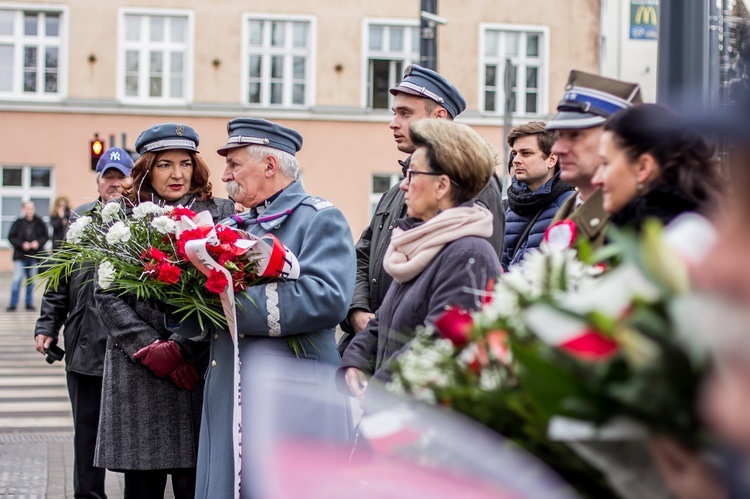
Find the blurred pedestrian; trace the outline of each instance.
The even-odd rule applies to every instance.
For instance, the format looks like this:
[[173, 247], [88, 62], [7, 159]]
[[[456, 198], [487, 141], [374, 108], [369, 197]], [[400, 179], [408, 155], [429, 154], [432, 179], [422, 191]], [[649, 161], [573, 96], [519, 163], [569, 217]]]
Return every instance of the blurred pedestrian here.
[[65, 237], [71, 213], [69, 200], [65, 197], [62, 196], [55, 198], [50, 214], [50, 224], [52, 228], [52, 250], [57, 249], [61, 244]]
[[[61, 281], [57, 287], [48, 289], [43, 296], [40, 316], [36, 323], [35, 334], [36, 350], [45, 356], [57, 342], [62, 327], [64, 336], [67, 386], [72, 407], [74, 430], [74, 455], [73, 470], [74, 498], [105, 499], [105, 469], [93, 466], [100, 412], [104, 356], [108, 334], [100, 319], [94, 298], [95, 269], [93, 263], [76, 268], [69, 278]], [[96, 179], [98, 199], [75, 208], [70, 215], [71, 222], [77, 218], [88, 214], [100, 203], [106, 203], [121, 196], [123, 183], [129, 175], [134, 162], [123, 149], [111, 148], [104, 153], [97, 164]]]
[[49, 238], [48, 230], [44, 222], [35, 213], [35, 204], [30, 201], [26, 201], [21, 204], [22, 215], [12, 224], [8, 235], [8, 239], [13, 248], [14, 273], [13, 271], [10, 305], [5, 310], [11, 312], [16, 310], [18, 303], [22, 285], [26, 276], [26, 283], [25, 308], [30, 311], [35, 310], [33, 303], [33, 285], [27, 280], [37, 274], [39, 262], [35, 257], [43, 248]]

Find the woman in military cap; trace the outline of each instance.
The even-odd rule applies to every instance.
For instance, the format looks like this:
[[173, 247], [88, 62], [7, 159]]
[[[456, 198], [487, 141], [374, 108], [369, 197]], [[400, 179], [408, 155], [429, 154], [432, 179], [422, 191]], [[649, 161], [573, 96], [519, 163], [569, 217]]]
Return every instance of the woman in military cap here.
[[[195, 491], [195, 468], [203, 389], [202, 377], [207, 365], [207, 350], [204, 344], [173, 335], [165, 327], [165, 315], [156, 304], [139, 301], [134, 297], [97, 292], [96, 299], [102, 320], [109, 333], [104, 368], [102, 405], [95, 465], [125, 473], [125, 498], [163, 497], [167, 478], [171, 474], [175, 498], [193, 498]], [[132, 170], [132, 183], [125, 188], [124, 196], [130, 208], [147, 201], [162, 205], [182, 205], [197, 212], [208, 210], [216, 222], [234, 213], [234, 202], [213, 197], [208, 168], [198, 152], [199, 136], [190, 126], [168, 123], [154, 126], [143, 132], [135, 144], [140, 155]]]

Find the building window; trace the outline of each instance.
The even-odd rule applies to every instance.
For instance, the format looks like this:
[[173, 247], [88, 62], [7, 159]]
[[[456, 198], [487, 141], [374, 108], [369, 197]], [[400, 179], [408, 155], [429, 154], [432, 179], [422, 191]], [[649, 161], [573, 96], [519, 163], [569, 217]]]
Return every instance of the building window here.
[[483, 55], [480, 62], [482, 73], [480, 80], [480, 108], [487, 113], [503, 114], [505, 110], [505, 79], [506, 63], [509, 63], [511, 84], [510, 105], [513, 114], [523, 116], [544, 114], [546, 109], [545, 99], [546, 63], [546, 46], [547, 34], [545, 28], [533, 29], [514, 29], [510, 27], [485, 27], [482, 31]]
[[120, 98], [125, 101], [153, 104], [181, 104], [191, 100], [192, 82], [192, 13], [159, 13], [131, 12], [122, 12], [121, 22], [118, 91]]
[[60, 98], [62, 78], [61, 72], [62, 56], [62, 25], [64, 10], [8, 10], [0, 8], [0, 96], [15, 97], [49, 97]]
[[29, 200], [35, 203], [36, 214], [47, 222], [49, 214], [53, 197], [53, 177], [52, 168], [48, 167], [16, 166], [0, 166], [0, 229], [2, 236], [2, 247], [9, 247], [7, 237], [12, 224], [21, 214], [21, 201]]
[[242, 85], [244, 103], [254, 106], [296, 108], [308, 107], [312, 106], [313, 84], [315, 73], [313, 56], [314, 52], [314, 19], [307, 17], [261, 18], [246, 16], [243, 48], [245, 67]]
[[366, 38], [365, 47], [367, 48], [366, 107], [373, 109], [391, 109], [393, 97], [388, 90], [395, 86], [401, 81], [404, 68], [410, 64], [419, 62], [419, 26], [415, 23], [392, 24], [377, 22], [366, 23]]
[[371, 178], [370, 203], [369, 210], [370, 218], [374, 217], [377, 205], [383, 195], [393, 186], [402, 180], [403, 177], [399, 174], [373, 174]]

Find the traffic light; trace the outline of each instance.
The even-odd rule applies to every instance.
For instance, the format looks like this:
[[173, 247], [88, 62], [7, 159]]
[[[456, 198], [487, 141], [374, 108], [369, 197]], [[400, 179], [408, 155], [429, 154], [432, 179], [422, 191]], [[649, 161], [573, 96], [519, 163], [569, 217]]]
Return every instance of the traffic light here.
[[90, 143], [90, 152], [91, 170], [95, 171], [99, 160], [104, 152], [105, 147], [103, 141], [99, 139], [98, 134], [95, 134], [94, 139]]

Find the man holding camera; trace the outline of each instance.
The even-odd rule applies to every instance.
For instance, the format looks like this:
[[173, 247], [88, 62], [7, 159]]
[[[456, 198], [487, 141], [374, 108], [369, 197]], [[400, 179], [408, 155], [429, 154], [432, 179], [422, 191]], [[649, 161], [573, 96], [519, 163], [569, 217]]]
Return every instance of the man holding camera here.
[[[104, 357], [108, 334], [100, 320], [94, 299], [94, 287], [95, 269], [93, 265], [85, 265], [74, 271], [70, 277], [56, 288], [47, 290], [43, 298], [40, 317], [36, 323], [35, 334], [36, 350], [45, 355], [48, 364], [66, 357], [67, 385], [72, 407], [74, 426], [74, 498], [106, 499], [104, 483], [106, 470], [93, 467], [100, 408]], [[96, 178], [99, 196], [98, 200], [80, 206], [73, 211], [71, 222], [94, 209], [98, 202], [105, 203], [122, 195], [122, 183], [130, 174], [133, 162], [128, 152], [119, 148], [110, 148], [101, 156], [96, 169]], [[64, 325], [65, 352], [57, 346], [59, 332]]]

